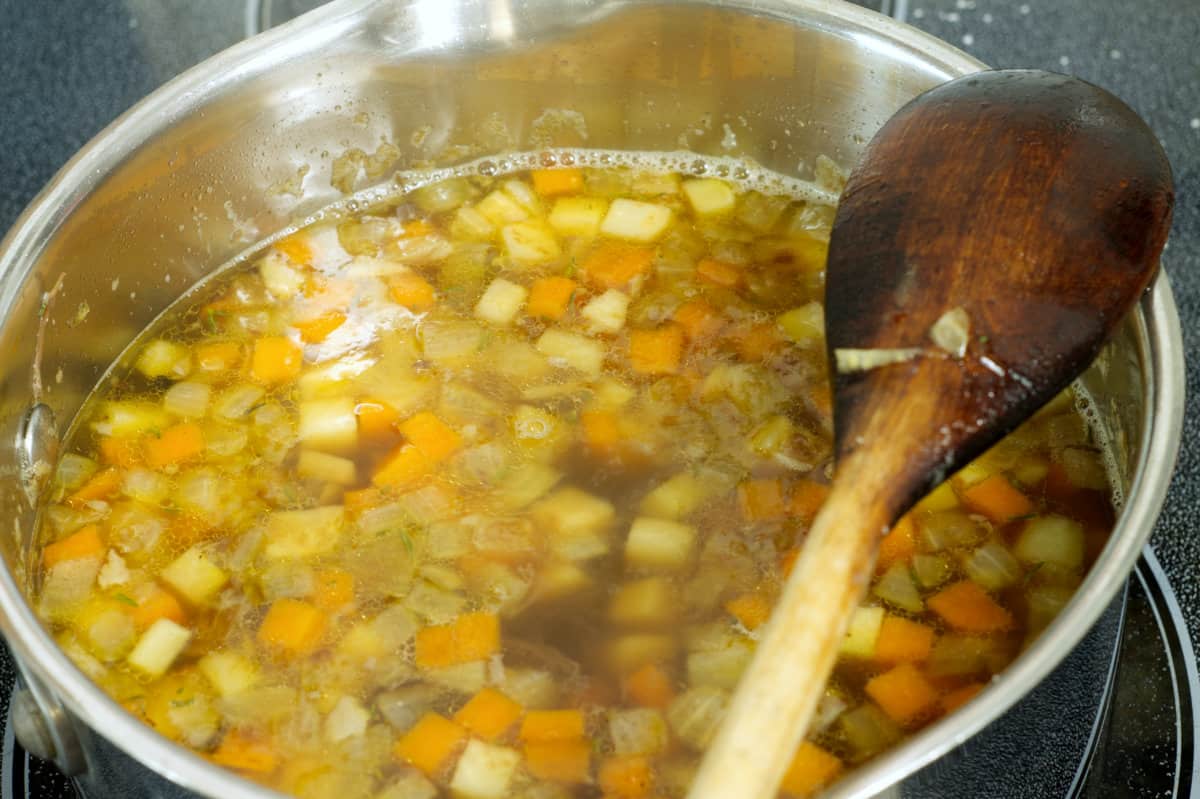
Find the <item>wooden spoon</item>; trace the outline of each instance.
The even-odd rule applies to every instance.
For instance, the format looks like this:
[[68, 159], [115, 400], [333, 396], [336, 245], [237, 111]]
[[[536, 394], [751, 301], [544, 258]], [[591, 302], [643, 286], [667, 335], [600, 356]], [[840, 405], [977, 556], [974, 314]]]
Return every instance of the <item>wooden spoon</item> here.
[[1071, 77], [1036, 71], [994, 71], [959, 78], [921, 95], [898, 112], [875, 136], [843, 193], [832, 231], [827, 269], [826, 320], [834, 390], [836, 475], [829, 497], [813, 525], [776, 609], [689, 794], [690, 799], [754, 799], [774, 796], [826, 684], [848, 621], [870, 581], [879, 540], [892, 523], [930, 489], [1026, 419], [1084, 370], [1151, 281], [1168, 231], [1174, 199], [1169, 164], [1153, 133], [1133, 111], [1106, 91]]

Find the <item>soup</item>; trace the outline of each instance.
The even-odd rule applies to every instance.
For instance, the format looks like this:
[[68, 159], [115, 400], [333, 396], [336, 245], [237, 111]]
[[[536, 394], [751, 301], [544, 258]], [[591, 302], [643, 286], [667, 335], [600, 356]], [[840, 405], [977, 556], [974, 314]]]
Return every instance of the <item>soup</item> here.
[[[831, 413], [823, 331], [823, 267], [840, 173], [822, 160], [815, 187], [760, 175], [735, 182], [727, 165], [688, 161], [692, 176], [613, 164], [613, 156], [574, 153], [552, 167], [499, 174], [493, 165], [448, 177], [360, 211], [341, 210], [278, 241], [189, 293], [132, 347], [82, 410], [41, 517], [36, 608], [70, 658], [118, 702], [166, 736], [251, 779], [298, 796], [388, 799], [682, 796], [736, 686], [790, 564], [827, 492], [831, 469]], [[803, 797], [968, 701], [1066, 604], [1112, 528], [1105, 462], [1069, 392], [917, 505], [882, 541], [876, 575], [852, 622], [817, 716], [786, 777], [783, 793]]]

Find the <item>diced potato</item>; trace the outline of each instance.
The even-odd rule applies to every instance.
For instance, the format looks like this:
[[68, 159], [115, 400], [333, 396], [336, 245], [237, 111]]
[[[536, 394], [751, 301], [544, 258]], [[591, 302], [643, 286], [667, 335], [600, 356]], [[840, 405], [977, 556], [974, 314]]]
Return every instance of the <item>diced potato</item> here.
[[308, 446], [319, 450], [336, 453], [352, 452], [357, 445], [358, 437], [358, 425], [355, 411], [356, 403], [350, 396], [330, 399], [316, 400], [299, 403], [299, 426], [298, 431], [301, 442]]
[[348, 738], [360, 736], [365, 733], [370, 718], [370, 714], [357, 699], [351, 696], [342, 695], [329, 713], [325, 720], [324, 730], [326, 740], [335, 744]]
[[193, 546], [160, 571], [160, 578], [195, 606], [206, 606], [228, 581], [228, 575], [211, 561], [208, 555], [199, 546]]
[[442, 668], [427, 670], [422, 673], [428, 680], [458, 693], [466, 695], [472, 695], [478, 693], [488, 682], [487, 662], [483, 661], [473, 661]]
[[552, 552], [569, 561], [585, 560], [608, 553], [610, 546], [610, 529], [615, 516], [615, 509], [611, 503], [574, 487], [567, 487], [557, 491], [532, 507], [529, 513], [535, 522], [550, 534], [548, 543]]
[[883, 621], [886, 614], [882, 607], [858, 607], [852, 616], [845, 636], [839, 648], [840, 655], [862, 658], [871, 658], [874, 654], [876, 644]]
[[627, 566], [644, 571], [660, 571], [679, 572], [689, 566], [695, 554], [696, 532], [693, 527], [674, 521], [643, 516], [634, 520], [629, 532], [625, 548], [625, 561]]
[[682, 190], [695, 214], [702, 217], [710, 217], [729, 213], [734, 209], [736, 202], [736, 195], [729, 183], [713, 178], [703, 178], [683, 181]]
[[475, 307], [474, 314], [477, 318], [498, 326], [508, 326], [516, 318], [528, 295], [528, 291], [525, 287], [502, 278], [495, 278], [487, 288]]
[[497, 228], [524, 220], [530, 216], [529, 212], [513, 199], [511, 195], [499, 189], [490, 193], [476, 204], [475, 209], [493, 225]]
[[520, 206], [531, 215], [540, 215], [542, 211], [541, 201], [531, 185], [521, 180], [512, 179], [504, 181], [502, 185], [502, 190]]
[[897, 562], [891, 565], [884, 574], [880, 576], [872, 590], [873, 594], [884, 601], [896, 607], [912, 613], [919, 613], [924, 610], [924, 604], [911, 573], [907, 563]]
[[604, 344], [577, 334], [551, 328], [545, 331], [536, 342], [536, 349], [549, 358], [552, 365], [571, 367], [585, 374], [594, 376], [600, 374], [605, 355]]
[[1072, 572], [1082, 567], [1084, 554], [1084, 531], [1079, 523], [1061, 516], [1049, 515], [1028, 520], [1018, 537], [1013, 552], [1020, 561], [1029, 564], [1050, 564]]
[[990, 591], [998, 591], [1013, 585], [1021, 578], [1022, 570], [1016, 559], [1001, 543], [992, 541], [976, 549], [963, 559], [963, 569], [969, 578]]
[[643, 499], [640, 508], [642, 513], [649, 516], [665, 519], [681, 519], [693, 512], [705, 502], [710, 494], [708, 485], [696, 475], [690, 472], [681, 472], [658, 485]]
[[608, 645], [608, 659], [611, 667], [619, 674], [629, 674], [644, 665], [669, 661], [676, 654], [678, 647], [678, 640], [671, 635], [638, 633], [625, 635], [611, 640]]
[[78, 614], [75, 625], [93, 653], [102, 660], [108, 662], [116, 661], [127, 654], [134, 643], [137, 631], [132, 618], [125, 608], [116, 607], [108, 600], [98, 599], [93, 601]]
[[615, 289], [609, 289], [604, 293], [594, 298], [584, 306], [580, 313], [583, 318], [588, 321], [589, 332], [616, 333], [624, 326], [630, 299], [627, 295]]
[[638, 242], [652, 242], [659, 238], [669, 226], [672, 216], [671, 210], [665, 206], [622, 198], [612, 201], [601, 225], [600, 231], [607, 236]]
[[543, 669], [517, 668], [506, 668], [505, 679], [501, 685], [503, 693], [527, 709], [546, 709], [554, 707], [560, 702], [562, 693], [560, 683], [552, 673]]
[[617, 588], [609, 603], [609, 618], [615, 625], [627, 627], [664, 627], [678, 620], [678, 593], [669, 580], [659, 577], [652, 577], [624, 584]]
[[532, 267], [552, 261], [561, 255], [561, 248], [552, 231], [541, 222], [518, 222], [504, 226], [501, 231], [501, 238], [508, 255], [517, 266]]
[[777, 319], [777, 323], [787, 337], [796, 343], [819, 342], [823, 340], [825, 335], [825, 323], [823, 307], [820, 302], [814, 301], [781, 314]]
[[259, 261], [259, 272], [266, 290], [279, 299], [289, 299], [297, 295], [304, 288], [305, 276], [301, 271], [291, 266], [287, 257], [277, 250], [273, 249]]
[[584, 197], [564, 197], [557, 200], [548, 218], [548, 223], [555, 231], [564, 236], [593, 237], [597, 234], [608, 210], [608, 202], [602, 198]]
[[753, 656], [753, 649], [748, 641], [738, 640], [728, 647], [720, 650], [691, 652], [687, 658], [688, 683], [694, 686], [710, 686], [732, 690], [738, 682]]
[[211, 394], [211, 388], [208, 384], [189, 381], [182, 381], [175, 384], [165, 392], [163, 399], [163, 406], [167, 412], [183, 418], [196, 418], [203, 417], [207, 410]]
[[450, 789], [454, 796], [464, 799], [501, 799], [508, 795], [509, 787], [521, 759], [520, 753], [514, 749], [485, 743], [471, 739], [459, 759], [450, 782]]
[[213, 686], [221, 697], [234, 695], [252, 687], [259, 681], [260, 674], [257, 666], [248, 658], [235, 652], [225, 651], [209, 652], [197, 662], [197, 667], [200, 672]]
[[305, 449], [300, 452], [296, 467], [297, 474], [301, 477], [345, 486], [349, 486], [357, 483], [357, 473], [355, 464], [352, 460], [314, 450]]
[[533, 590], [531, 602], [553, 601], [586, 591], [594, 585], [593, 580], [589, 573], [572, 562], [554, 562], [544, 565], [537, 577]]
[[691, 689], [677, 697], [668, 708], [666, 715], [668, 722], [678, 738], [697, 750], [703, 750], [710, 744], [721, 721], [724, 717], [729, 699], [727, 692], [715, 687], [705, 686]]
[[306, 558], [330, 552], [337, 546], [344, 526], [345, 514], [343, 505], [329, 505], [309, 509], [274, 512], [268, 517], [264, 550], [265, 557], [273, 560]]
[[763, 457], [769, 458], [787, 450], [794, 434], [795, 426], [787, 416], [780, 414], [769, 417], [752, 432], [749, 441], [750, 447], [758, 454]]
[[623, 756], [628, 755], [653, 755], [665, 750], [669, 742], [669, 732], [666, 721], [659, 710], [652, 708], [621, 708], [608, 711], [609, 730], [615, 754]]
[[133, 667], [149, 677], [156, 678], [163, 675], [183, 650], [191, 638], [192, 632], [186, 628], [168, 619], [162, 618], [154, 622], [143, 634], [134, 648], [127, 657], [127, 662]]
[[165, 377], [177, 380], [185, 377], [190, 373], [192, 366], [189, 349], [184, 345], [162, 339], [157, 339], [145, 345], [135, 364], [136, 368], [146, 376], [153, 379]]

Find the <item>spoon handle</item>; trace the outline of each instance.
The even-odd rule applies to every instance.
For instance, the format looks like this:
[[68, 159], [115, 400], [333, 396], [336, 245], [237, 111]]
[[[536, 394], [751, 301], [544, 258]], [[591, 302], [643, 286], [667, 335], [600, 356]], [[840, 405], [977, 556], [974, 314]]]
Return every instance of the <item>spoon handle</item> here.
[[689, 799], [767, 799], [774, 797], [797, 748], [803, 740], [835, 660], [849, 620], [869, 582], [878, 543], [891, 520], [870, 497], [870, 492], [850, 475], [839, 475], [806, 540], [749, 667], [744, 673], [725, 718], [688, 794]]

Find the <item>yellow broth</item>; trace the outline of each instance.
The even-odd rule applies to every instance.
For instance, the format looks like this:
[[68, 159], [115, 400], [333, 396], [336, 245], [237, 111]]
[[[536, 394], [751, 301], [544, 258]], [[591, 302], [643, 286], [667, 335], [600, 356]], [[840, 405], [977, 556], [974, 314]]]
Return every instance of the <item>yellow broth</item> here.
[[[163, 734], [256, 781], [303, 797], [681, 797], [747, 663], [794, 553], [828, 490], [831, 422], [820, 297], [832, 207], [794, 197], [766, 195], [720, 179], [591, 167], [454, 177], [366, 211], [302, 229], [189, 295], [141, 340], [85, 406], [43, 513], [36, 607], [72, 660], [121, 704]], [[817, 717], [786, 778], [784, 794], [803, 797], [967, 701], [1055, 617], [1101, 548], [1113, 522], [1102, 459], [1067, 393], [925, 500], [882, 541], [877, 575], [853, 622]], [[821, 173], [836, 195], [838, 173], [823, 163]]]

